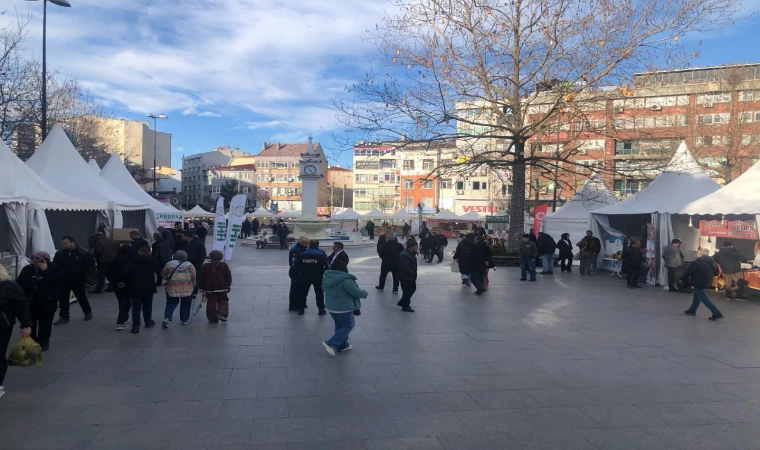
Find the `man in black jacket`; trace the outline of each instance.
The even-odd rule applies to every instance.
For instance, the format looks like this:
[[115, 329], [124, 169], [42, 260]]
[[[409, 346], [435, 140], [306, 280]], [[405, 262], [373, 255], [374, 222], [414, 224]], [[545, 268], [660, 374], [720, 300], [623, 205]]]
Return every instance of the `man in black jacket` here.
[[444, 258], [444, 254], [445, 248], [448, 244], [448, 238], [442, 233], [444, 232], [439, 231], [436, 236], [437, 242], [437, 249], [436, 254], [438, 258], [438, 262], [442, 262]]
[[681, 277], [682, 281], [689, 280], [694, 289], [692, 305], [683, 313], [692, 316], [696, 316], [696, 312], [701, 302], [713, 313], [709, 320], [716, 321], [724, 317], [717, 307], [711, 301], [707, 293], [707, 289], [713, 286], [713, 279], [719, 272], [717, 263], [709, 255], [709, 249], [703, 248], [699, 251], [700, 256], [689, 266]]
[[149, 246], [148, 241], [141, 237], [137, 231], [132, 231], [128, 234], [132, 240], [131, 249], [132, 247], [132, 252], [135, 256], [141, 247], [145, 246]]
[[254, 217], [253, 221], [251, 223], [251, 227], [252, 233], [257, 237], [260, 225], [260, 224], [257, 218]]
[[374, 240], [375, 236], [374, 233], [375, 225], [373, 221], [369, 220], [366, 225], [367, 232], [370, 240]]
[[310, 242], [308, 238], [301, 236], [290, 250], [288, 255], [289, 271], [289, 277], [291, 281], [289, 292], [289, 311], [298, 311], [300, 308], [300, 293], [298, 272], [295, 266], [299, 254], [303, 252], [307, 249]]
[[298, 272], [298, 278], [300, 293], [300, 303], [298, 309], [298, 314], [303, 315], [310, 288], [313, 284], [316, 298], [316, 303], [318, 307], [318, 315], [326, 315], [322, 285], [324, 272], [327, 264], [327, 256], [324, 251], [319, 250], [319, 240], [310, 240], [308, 249], [298, 254], [296, 259], [295, 268]]
[[388, 238], [393, 235], [391, 231], [390, 230], [386, 230], [386, 232], [379, 237], [377, 241], [376, 248], [377, 253], [379, 257], [381, 257], [382, 249], [383, 245], [387, 242]]
[[747, 301], [742, 299], [744, 295], [743, 282], [744, 279], [741, 264], [749, 261], [740, 252], [733, 247], [731, 241], [725, 241], [721, 250], [714, 255], [714, 260], [720, 267], [725, 285], [724, 287], [726, 299], [730, 300]]
[[348, 254], [344, 250], [344, 244], [341, 242], [334, 242], [333, 247], [333, 252], [328, 256], [327, 261], [327, 269], [330, 268], [334, 261], [338, 260], [342, 261], [345, 265], [347, 267], [350, 261]]
[[204, 223], [199, 223], [196, 228], [195, 232], [198, 239], [201, 243], [205, 244], [205, 241], [208, 234], [208, 230], [206, 228], [203, 224]]
[[561, 266], [561, 272], [572, 272], [573, 250], [573, 246], [571, 242], [569, 233], [563, 233], [559, 242], [557, 242], [557, 246], [559, 250], [559, 258]]
[[199, 274], [207, 255], [205, 244], [199, 240], [193, 231], [188, 230], [182, 233], [182, 246], [179, 248], [187, 253], [187, 261], [193, 265], [197, 273]]
[[380, 251], [380, 256], [382, 261], [381, 266], [381, 270], [378, 287], [377, 285], [375, 290], [383, 291], [388, 273], [391, 273], [393, 282], [393, 286], [392, 293], [397, 294], [399, 286], [398, 272], [398, 268], [400, 253], [404, 251], [403, 245], [399, 242], [395, 236], [390, 236]]
[[627, 276], [627, 285], [629, 289], [642, 288], [638, 283], [641, 272], [641, 266], [643, 258], [641, 251], [641, 241], [633, 241], [623, 254], [623, 261], [626, 265], [628, 269]]
[[480, 295], [488, 291], [484, 284], [486, 272], [493, 266], [492, 260], [491, 251], [485, 241], [485, 237], [477, 236], [475, 238], [475, 243], [470, 258], [470, 279], [476, 288], [475, 295]]
[[277, 229], [277, 234], [279, 238], [280, 244], [280, 249], [283, 250], [287, 248], [287, 238], [290, 231], [287, 225], [281, 219]]
[[142, 312], [145, 328], [151, 328], [156, 324], [152, 319], [153, 296], [157, 292], [155, 280], [155, 274], [157, 270], [160, 270], [158, 261], [151, 254], [151, 249], [147, 245], [140, 248], [137, 255], [134, 259], [134, 285], [130, 287], [132, 322], [131, 332], [137, 334], [140, 329], [140, 316]]
[[405, 221], [402, 227], [402, 238], [406, 239], [408, 237], [410, 230], [411, 226], [407, 223]]
[[56, 252], [53, 262], [62, 269], [64, 275], [59, 296], [59, 318], [53, 325], [59, 325], [68, 323], [70, 319], [70, 293], [72, 290], [84, 314], [84, 320], [88, 321], [93, 319], [92, 309], [85, 292], [86, 274], [95, 266], [95, 261], [89, 252], [79, 247], [73, 237], [65, 236], [61, 238], [62, 249]]
[[411, 239], [407, 241], [406, 250], [402, 251], [399, 257], [398, 273], [398, 277], [402, 291], [402, 296], [397, 305], [401, 307], [403, 312], [415, 312], [410, 306], [411, 298], [416, 290], [417, 268], [417, 262], [416, 257], [418, 250], [418, 245], [415, 240]]
[[556, 243], [552, 237], [546, 233], [540, 232], [536, 242], [539, 255], [542, 260], [542, 275], [549, 274], [553, 274], [553, 266], [554, 262], [553, 258], [557, 247]]
[[17, 282], [23, 289], [29, 301], [32, 322], [31, 327], [31, 337], [40, 344], [42, 351], [48, 351], [55, 312], [58, 308], [58, 301], [63, 280], [63, 272], [61, 268], [51, 263], [49, 253], [42, 251], [38, 251], [32, 257], [33, 264], [24, 267], [18, 277]]

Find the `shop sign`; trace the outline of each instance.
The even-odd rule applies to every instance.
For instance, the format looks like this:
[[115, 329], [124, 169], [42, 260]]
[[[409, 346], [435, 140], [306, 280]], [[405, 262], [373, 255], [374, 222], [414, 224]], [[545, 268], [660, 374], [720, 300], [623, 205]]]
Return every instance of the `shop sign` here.
[[379, 162], [377, 161], [357, 161], [355, 164], [355, 169], [379, 169]]
[[490, 215], [486, 216], [486, 223], [509, 223], [509, 216], [507, 215]]
[[732, 221], [726, 220], [722, 221], [716, 220], [709, 221], [703, 220], [699, 224], [700, 235], [705, 236], [727, 238], [737, 239], [758, 240], [758, 232], [757, 225], [755, 220], [736, 220]]
[[462, 208], [465, 214], [472, 211], [479, 213], [492, 213], [499, 212], [498, 206], [490, 205], [462, 205]]

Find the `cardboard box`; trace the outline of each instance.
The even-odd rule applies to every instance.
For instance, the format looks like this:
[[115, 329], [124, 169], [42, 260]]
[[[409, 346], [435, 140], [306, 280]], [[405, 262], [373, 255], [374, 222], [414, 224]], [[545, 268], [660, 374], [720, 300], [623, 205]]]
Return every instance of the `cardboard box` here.
[[139, 230], [134, 228], [114, 228], [112, 232], [112, 237], [117, 240], [121, 243], [131, 243], [132, 239], [130, 238], [129, 233], [133, 231], [139, 232]]

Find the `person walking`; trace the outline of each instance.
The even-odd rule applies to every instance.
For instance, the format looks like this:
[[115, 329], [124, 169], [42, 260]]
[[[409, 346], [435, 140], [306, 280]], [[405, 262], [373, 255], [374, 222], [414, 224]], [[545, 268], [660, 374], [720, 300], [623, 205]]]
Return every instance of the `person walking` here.
[[309, 240], [307, 237], [301, 236], [291, 248], [288, 255], [289, 271], [289, 277], [291, 281], [289, 292], [289, 311], [299, 311], [300, 307], [300, 292], [298, 271], [295, 266], [299, 254], [303, 252], [308, 248]]
[[223, 262], [223, 253], [218, 250], [212, 250], [209, 254], [210, 259], [209, 263], [204, 264], [198, 277], [198, 282], [199, 290], [205, 294], [207, 300], [206, 307], [206, 314], [207, 318], [210, 323], [227, 323], [229, 312], [229, 301], [228, 294], [231, 290], [232, 278], [230, 269], [227, 263]]
[[431, 263], [437, 251], [437, 237], [435, 233], [431, 232], [423, 239], [422, 239], [420, 244], [422, 249], [423, 257], [426, 263]]
[[339, 260], [343, 261], [346, 266], [348, 266], [350, 260], [348, 254], [344, 250], [344, 244], [341, 242], [334, 242], [332, 250], [334, 251], [327, 257], [327, 268], [329, 268], [334, 261]]
[[366, 227], [370, 241], [375, 239], [374, 231], [375, 227], [375, 224], [371, 219], [367, 222]]
[[254, 217], [252, 222], [251, 223], [251, 228], [254, 235], [257, 236], [259, 231], [260, 225], [260, 223], [257, 218]]
[[136, 231], [132, 231], [128, 234], [132, 240], [131, 246], [133, 255], [137, 255], [139, 250], [142, 246], [149, 245], [148, 241], [140, 236], [140, 234]]
[[155, 326], [155, 322], [152, 318], [154, 293], [157, 293], [155, 278], [156, 272], [160, 273], [162, 266], [151, 254], [151, 248], [146, 245], [138, 249], [138, 253], [134, 258], [134, 265], [133, 263], [134, 277], [133, 284], [130, 290], [132, 321], [131, 333], [135, 334], [139, 333], [141, 320], [140, 320], [141, 313], [146, 330]]
[[156, 265], [155, 280], [155, 285], [158, 286], [162, 285], [161, 269], [171, 260], [172, 250], [169, 242], [165, 241], [161, 233], [157, 232], [153, 234], [154, 242], [151, 249], [151, 254], [158, 264]]
[[20, 334], [22, 338], [30, 336], [32, 332], [32, 321], [28, 298], [21, 287], [16, 283], [12, 281], [12, 277], [8, 274], [4, 266], [0, 264], [0, 347], [3, 351], [3, 357], [0, 357], [0, 398], [5, 395], [4, 382], [8, 367], [6, 352], [12, 335], [13, 327], [18, 319], [20, 326]]
[[546, 233], [540, 232], [537, 241], [537, 248], [542, 261], [542, 275], [549, 275], [553, 274], [554, 256], [557, 247], [556, 243], [552, 237]]
[[199, 223], [196, 227], [195, 232], [199, 242], [202, 243], [205, 247], [205, 241], [208, 234], [208, 230], [206, 227], [203, 223]]
[[63, 236], [61, 240], [62, 249], [57, 251], [52, 261], [63, 270], [64, 278], [59, 296], [59, 318], [53, 325], [60, 325], [70, 323], [70, 291], [74, 293], [83, 312], [85, 322], [93, 319], [92, 309], [85, 292], [85, 286], [87, 274], [95, 265], [95, 260], [87, 251], [78, 246], [74, 238], [70, 236]]
[[247, 216], [243, 221], [241, 225], [241, 233], [243, 238], [247, 238], [250, 236], [251, 232], [251, 223], [248, 219]]
[[167, 229], [164, 227], [158, 227], [157, 231], [161, 236], [164, 241], [168, 242], [172, 252], [176, 249], [175, 235], [171, 229]]
[[744, 293], [742, 284], [744, 279], [741, 264], [748, 262], [748, 259], [732, 246], [732, 241], [724, 241], [723, 248], [714, 255], [714, 260], [720, 267], [724, 284], [725, 295], [727, 300], [747, 301], [743, 299]]
[[402, 237], [403, 239], [407, 239], [409, 235], [410, 227], [409, 223], [405, 222], [404, 223], [402, 227]]
[[527, 280], [528, 273], [532, 282], [536, 281], [536, 259], [538, 255], [537, 244], [530, 239], [531, 233], [522, 235], [519, 250], [521, 274], [520, 282]]
[[[97, 232], [93, 239], [93, 257], [96, 261], [98, 278], [96, 286], [94, 290], [90, 291], [90, 294], [95, 294], [102, 293], [104, 290], [108, 266], [118, 252], [119, 244], [117, 240], [108, 237], [102, 232]], [[106, 292], [113, 291], [110, 285]]]
[[206, 249], [205, 244], [201, 242], [194, 232], [190, 231], [185, 231], [182, 235], [182, 244], [181, 249], [187, 254], [187, 261], [193, 265], [197, 274], [199, 272], [206, 259]]
[[723, 314], [719, 310], [710, 299], [707, 293], [707, 289], [712, 287], [714, 277], [718, 275], [719, 271], [718, 266], [714, 259], [709, 256], [709, 249], [703, 247], [699, 252], [699, 257], [692, 262], [681, 277], [681, 281], [689, 281], [694, 289], [692, 305], [683, 313], [692, 316], [696, 316], [696, 312], [701, 301], [713, 314], [708, 320], [715, 321], [724, 318]]
[[375, 288], [379, 291], [383, 291], [388, 273], [392, 274], [392, 293], [397, 295], [399, 286], [398, 269], [400, 253], [404, 251], [403, 245], [399, 243], [396, 237], [391, 235], [383, 246], [380, 253], [381, 261], [381, 270], [378, 284]]
[[58, 298], [63, 280], [63, 269], [51, 263], [49, 253], [39, 250], [32, 255], [32, 264], [27, 266], [22, 269], [16, 281], [20, 285], [26, 296], [30, 306], [31, 320], [31, 337], [40, 344], [42, 351], [48, 351], [55, 313], [58, 308]]
[[386, 243], [389, 237], [393, 235], [391, 231], [386, 229], [385, 233], [381, 234], [377, 241], [376, 247], [376, 251], [379, 257], [381, 257], [382, 246]]
[[663, 248], [662, 255], [664, 262], [664, 266], [667, 270], [668, 290], [671, 292], [679, 292], [675, 285], [676, 277], [676, 270], [683, 266], [683, 255], [680, 248], [681, 242], [678, 238], [672, 239], [671, 243]]
[[470, 279], [476, 288], [475, 295], [481, 295], [487, 291], [485, 285], [486, 273], [493, 265], [491, 250], [485, 242], [485, 238], [481, 236], [477, 236], [475, 239], [475, 244], [472, 250], [470, 261]]
[[560, 259], [561, 272], [572, 272], [573, 250], [573, 246], [571, 242], [569, 233], [563, 233], [559, 242], [557, 242], [557, 247], [559, 250], [559, 261]]
[[310, 240], [307, 249], [298, 255], [296, 260], [295, 267], [298, 273], [298, 279], [300, 292], [298, 314], [303, 316], [306, 305], [308, 294], [311, 286], [313, 285], [315, 293], [318, 310], [318, 315], [325, 315], [324, 294], [322, 288], [323, 275], [327, 265], [327, 256], [324, 251], [319, 250], [319, 240]]
[[287, 248], [287, 238], [290, 232], [288, 227], [280, 218], [280, 221], [277, 232], [280, 242], [280, 249], [283, 250]]
[[321, 343], [329, 355], [335, 356], [336, 352], [345, 352], [353, 348], [349, 340], [349, 335], [355, 325], [355, 316], [360, 315], [361, 305], [361, 299], [367, 298], [368, 292], [359, 288], [356, 277], [348, 272], [347, 266], [340, 260], [333, 262], [333, 266], [324, 273], [323, 286], [325, 294], [325, 307], [335, 322], [335, 331], [332, 337]]
[[468, 233], [458, 245], [453, 256], [453, 260], [457, 261], [463, 285], [470, 286], [471, 284], [470, 276], [471, 268], [470, 261], [474, 243], [474, 233]]
[[[116, 325], [116, 330], [124, 330], [130, 327], [129, 318], [132, 307], [131, 293], [135, 290], [137, 284], [133, 251], [131, 245], [123, 245], [119, 248], [119, 252], [112, 262], [109, 268], [108, 278], [111, 285], [115, 286], [114, 292], [118, 302], [118, 313]], [[152, 283], [154, 290], [156, 283]]]
[[596, 264], [593, 261], [598, 255], [600, 251], [600, 243], [597, 238], [593, 237], [593, 233], [589, 230], [584, 238], [576, 244], [580, 250], [580, 275], [582, 276], [586, 275], [591, 276], [591, 273]]
[[445, 249], [448, 245], [448, 238], [444, 235], [442, 231], [438, 231], [436, 239], [437, 239], [437, 246], [436, 255], [438, 258], [438, 262], [443, 262]]
[[411, 299], [416, 290], [417, 268], [417, 263], [416, 256], [418, 252], [418, 245], [415, 240], [411, 239], [407, 241], [405, 250], [401, 252], [399, 257], [398, 274], [399, 281], [402, 292], [402, 296], [397, 305], [401, 307], [403, 312], [416, 312], [411, 307]]
[[162, 328], [168, 328], [168, 323], [172, 321], [174, 311], [179, 304], [180, 308], [180, 320], [182, 325], [186, 325], [189, 321], [193, 296], [197, 283], [196, 272], [193, 264], [187, 261], [187, 252], [180, 250], [174, 253], [174, 260], [170, 261], [162, 270], [162, 275], [166, 281], [165, 294], [166, 292], [166, 303], [164, 317], [162, 324]]
[[643, 259], [641, 251], [641, 241], [633, 241], [628, 248], [626, 248], [623, 254], [623, 263], [625, 263], [627, 267], [627, 287], [630, 289], [641, 288], [638, 282], [640, 278], [641, 270], [641, 266]]

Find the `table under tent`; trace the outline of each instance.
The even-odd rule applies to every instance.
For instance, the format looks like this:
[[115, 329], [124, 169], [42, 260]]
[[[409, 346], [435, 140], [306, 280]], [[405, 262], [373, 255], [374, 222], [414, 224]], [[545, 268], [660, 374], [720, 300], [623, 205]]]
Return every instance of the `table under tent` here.
[[64, 235], [72, 235], [80, 246], [87, 248], [89, 239], [102, 225], [109, 233], [112, 228], [136, 228], [144, 237], [146, 211], [150, 208], [147, 203], [134, 199], [123, 193], [97, 174], [80, 155], [71, 143], [60, 125], [54, 125], [46, 139], [25, 164], [56, 189], [78, 200], [100, 203], [103, 209], [90, 212], [84, 216], [81, 211], [50, 211], [47, 215], [55, 243]]
[[[695, 250], [699, 244], [698, 231], [689, 227], [688, 216], [678, 216], [686, 205], [719, 190], [720, 186], [705, 172], [682, 141], [672, 158], [660, 174], [647, 186], [639, 192], [621, 201], [600, 209], [593, 211], [590, 229], [603, 241], [610, 236], [637, 240], [642, 242], [642, 251], [646, 250], [648, 284], [662, 284], [667, 278], [666, 271], [661, 262], [661, 251], [675, 236], [683, 241], [682, 250]], [[603, 248], [598, 263], [602, 268], [603, 259], [607, 253]]]
[[74, 221], [88, 217], [107, 206], [105, 202], [93, 202], [80, 200], [62, 192], [48, 183], [10, 151], [4, 142], [0, 141], [0, 254], [11, 255], [8, 266], [16, 266], [9, 273], [15, 274], [18, 268], [26, 264], [28, 256], [37, 251], [46, 251], [52, 255], [55, 251], [55, 244], [51, 235], [50, 226], [66, 226], [48, 217], [58, 212], [68, 212], [70, 218]]

